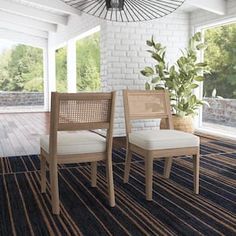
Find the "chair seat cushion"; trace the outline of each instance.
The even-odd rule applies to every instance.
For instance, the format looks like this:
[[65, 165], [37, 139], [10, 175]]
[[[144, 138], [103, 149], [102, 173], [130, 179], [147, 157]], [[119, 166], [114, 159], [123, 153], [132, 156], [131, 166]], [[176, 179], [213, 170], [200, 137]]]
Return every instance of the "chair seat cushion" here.
[[[105, 152], [106, 150], [106, 139], [99, 135], [95, 133], [87, 131], [71, 132], [66, 132], [62, 131], [64, 132], [58, 132], [58, 139], [57, 154], [60, 155], [78, 154], [95, 153]], [[45, 135], [40, 137], [40, 145], [42, 149], [48, 153], [49, 153], [49, 135]]]
[[198, 147], [200, 142], [199, 141], [199, 137], [196, 136], [192, 134], [183, 132], [182, 131], [172, 130], [143, 130], [141, 131], [137, 131], [130, 133], [129, 138], [129, 142], [133, 144], [146, 150], [155, 150], [168, 149], [192, 147]]

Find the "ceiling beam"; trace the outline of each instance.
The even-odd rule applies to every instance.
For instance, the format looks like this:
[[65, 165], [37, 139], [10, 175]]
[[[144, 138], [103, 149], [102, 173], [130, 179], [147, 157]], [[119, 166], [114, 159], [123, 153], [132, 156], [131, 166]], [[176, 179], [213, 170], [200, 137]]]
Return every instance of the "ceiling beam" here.
[[0, 23], [1, 21], [13, 23], [17, 25], [21, 25], [33, 28], [50, 32], [56, 32], [57, 30], [57, 25], [55, 24], [45, 22], [37, 20], [22, 16], [13, 14], [6, 12], [0, 10]]
[[48, 38], [48, 32], [39, 30], [37, 29], [35, 29], [24, 26], [17, 25], [13, 23], [0, 21], [0, 28], [11, 30], [18, 32], [25, 33], [29, 35], [36, 36], [42, 38]]
[[41, 10], [21, 4], [4, 0], [0, 0], [0, 8], [1, 10], [20, 15], [47, 22], [56, 24], [67, 25], [68, 21], [68, 17], [55, 14]]
[[34, 5], [43, 6], [48, 8], [56, 11], [63, 13], [73, 15], [80, 15], [82, 14], [81, 11], [78, 10], [66, 4], [60, 0], [23, 0], [23, 2], [33, 3], [31, 4]]
[[0, 29], [0, 38], [3, 39], [12, 41], [12, 42], [24, 44], [36, 47], [42, 48], [46, 48], [48, 40], [46, 39], [41, 38], [30, 35], [24, 34], [26, 33], [21, 33], [10, 30], [4, 29]]
[[197, 7], [204, 10], [215, 13], [221, 15], [225, 15], [226, 13], [226, 1], [224, 0], [187, 0], [186, 3], [187, 4], [192, 6]]

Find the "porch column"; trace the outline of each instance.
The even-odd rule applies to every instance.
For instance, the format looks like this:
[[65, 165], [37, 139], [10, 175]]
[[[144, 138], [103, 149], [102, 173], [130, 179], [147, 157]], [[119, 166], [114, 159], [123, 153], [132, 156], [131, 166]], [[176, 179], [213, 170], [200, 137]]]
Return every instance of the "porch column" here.
[[44, 54], [43, 58], [44, 62], [44, 106], [46, 111], [49, 110], [50, 110], [50, 99], [51, 93], [52, 91], [56, 91], [56, 85], [55, 66], [55, 50], [48, 47], [44, 49]]
[[72, 93], [77, 91], [76, 84], [77, 71], [76, 70], [76, 40], [74, 39], [72, 39], [68, 41], [67, 46], [67, 86], [68, 92], [70, 92]]

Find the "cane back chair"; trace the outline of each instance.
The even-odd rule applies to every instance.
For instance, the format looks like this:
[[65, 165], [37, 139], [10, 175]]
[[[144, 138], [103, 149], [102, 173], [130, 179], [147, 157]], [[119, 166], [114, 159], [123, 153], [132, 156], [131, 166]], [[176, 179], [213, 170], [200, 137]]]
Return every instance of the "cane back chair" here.
[[[53, 92], [51, 98], [50, 135], [42, 136], [40, 140], [41, 154], [41, 190], [43, 194], [46, 190], [46, 163], [49, 162], [50, 183], [52, 210], [54, 214], [60, 214], [59, 199], [58, 174], [57, 169], [57, 164], [91, 162], [91, 183], [92, 187], [96, 187], [97, 165], [97, 161], [106, 161], [106, 172], [108, 184], [108, 188], [109, 202], [111, 207], [115, 207], [115, 200], [113, 179], [112, 166], [112, 146], [113, 126], [115, 102], [115, 92], [107, 93], [61, 93]], [[105, 138], [98, 134], [90, 131], [90, 130], [103, 129], [107, 130], [107, 134]]]
[[[124, 90], [123, 93], [124, 109], [126, 125], [127, 150], [124, 177], [124, 183], [127, 183], [129, 179], [129, 175], [131, 164], [132, 153], [136, 153], [145, 158], [145, 179], [146, 199], [152, 201], [152, 192], [153, 164], [153, 160], [165, 157], [164, 176], [165, 178], [169, 178], [172, 164], [172, 156], [190, 155], [193, 156], [194, 170], [194, 191], [197, 195], [199, 192], [199, 138], [192, 134], [179, 131], [173, 129], [172, 117], [168, 92], [164, 90], [152, 91], [140, 91]], [[133, 130], [131, 121], [136, 120], [144, 120], [147, 119], [162, 119], [166, 125], [166, 129], [154, 130], [143, 130], [135, 131]]]

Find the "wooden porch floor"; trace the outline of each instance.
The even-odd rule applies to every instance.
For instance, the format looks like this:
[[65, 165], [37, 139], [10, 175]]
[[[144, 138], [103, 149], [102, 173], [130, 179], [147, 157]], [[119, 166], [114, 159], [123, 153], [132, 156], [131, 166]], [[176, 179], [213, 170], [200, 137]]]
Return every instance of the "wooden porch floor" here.
[[[19, 156], [26, 155], [39, 154], [39, 150], [40, 148], [39, 144], [40, 136], [44, 134], [49, 134], [49, 113], [40, 112], [42, 113], [16, 113], [0, 114], [0, 157], [13, 156]], [[113, 143], [115, 148], [124, 147], [125, 145], [125, 138], [115, 138]], [[207, 142], [213, 138], [205, 138], [201, 137], [201, 142]]]
[[10, 114], [0, 114], [0, 156], [17, 156], [35, 154], [39, 154], [39, 142], [41, 134], [48, 134], [49, 130], [49, 113], [12, 113]]

